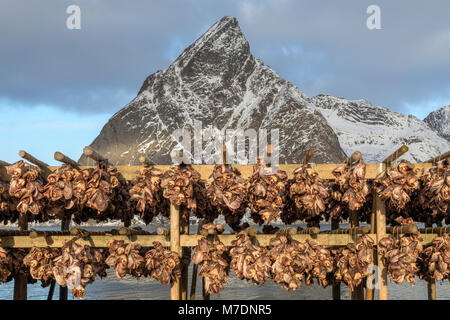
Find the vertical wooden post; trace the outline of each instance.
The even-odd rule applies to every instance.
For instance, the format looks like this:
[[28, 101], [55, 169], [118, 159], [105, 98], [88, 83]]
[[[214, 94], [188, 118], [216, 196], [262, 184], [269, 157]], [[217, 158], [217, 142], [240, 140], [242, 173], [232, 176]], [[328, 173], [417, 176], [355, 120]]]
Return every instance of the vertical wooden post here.
[[[13, 299], [16, 300], [27, 300], [27, 277], [22, 275], [20, 276], [16, 276], [14, 280], [14, 290]], [[18, 227], [19, 231], [26, 230], [28, 229], [28, 219], [26, 214], [20, 214], [18, 223]]]
[[[195, 300], [196, 289], [197, 279], [198, 269], [198, 265], [194, 263], [193, 267], [192, 280], [191, 285], [190, 300]], [[203, 219], [201, 219], [198, 223], [197, 230], [197, 234], [200, 234], [200, 231], [204, 223]]]
[[202, 292], [203, 300], [210, 300], [210, 295], [206, 292], [205, 287], [206, 289], [205, 283], [205, 279], [206, 278], [202, 277]]
[[[376, 231], [376, 203], [374, 198], [375, 196], [375, 190], [372, 194], [373, 198], [372, 208], [371, 217], [371, 223], [370, 221], [371, 226], [370, 233], [375, 235]], [[367, 279], [366, 284], [366, 299], [364, 300], [374, 300], [374, 291], [375, 291], [373, 282], [369, 287], [368, 283], [369, 279]], [[374, 265], [376, 263], [377, 259], [377, 246], [374, 246], [372, 253], [373, 257], [372, 257]], [[370, 281], [374, 281], [372, 277]]]
[[[333, 300], [341, 300], [341, 289], [340, 284], [334, 284], [332, 288], [332, 292]], [[339, 223], [337, 219], [332, 219], [331, 222], [331, 229], [334, 230], [339, 229]]]
[[[376, 218], [376, 231], [377, 247], [380, 240], [386, 236], [386, 210], [385, 203], [375, 194]], [[378, 280], [379, 300], [388, 300], [387, 277], [387, 269], [383, 262], [381, 255], [377, 254], [378, 276]]]
[[[177, 205], [171, 203], [170, 208], [170, 237], [171, 251], [177, 253], [181, 257], [180, 234], [180, 207]], [[173, 283], [171, 287], [171, 300], [180, 300], [181, 294], [181, 279], [177, 278]]]
[[[362, 282], [361, 284], [355, 287], [353, 291], [351, 289], [349, 296], [351, 300], [363, 300], [364, 298], [364, 283]], [[349, 227], [351, 228], [355, 228], [359, 226], [358, 216], [356, 211], [352, 211], [350, 212], [349, 221]]]
[[[182, 250], [182, 256], [183, 256], [182, 260], [183, 264], [182, 275], [182, 284], [181, 299], [183, 300], [187, 300], [188, 292], [188, 271], [190, 263], [191, 252], [191, 248], [189, 247], [183, 247]], [[187, 221], [183, 220], [181, 222], [183, 234], [189, 234], [189, 217], [188, 215]]]
[[[428, 300], [435, 300], [437, 299], [436, 290], [436, 283], [435, 279], [431, 279], [427, 284]], [[427, 223], [426, 222], [425, 227], [432, 227], [432, 224]]]
[[431, 279], [428, 283], [427, 285], [428, 291], [428, 300], [435, 300], [437, 299], [436, 290], [436, 283], [435, 279]]
[[[59, 300], [60, 300], [64, 301], [68, 299], [68, 289], [69, 288], [60, 286], [59, 289]], [[71, 218], [67, 218], [69, 219], [63, 219], [61, 222], [61, 231], [69, 231], [70, 224], [71, 220]]]

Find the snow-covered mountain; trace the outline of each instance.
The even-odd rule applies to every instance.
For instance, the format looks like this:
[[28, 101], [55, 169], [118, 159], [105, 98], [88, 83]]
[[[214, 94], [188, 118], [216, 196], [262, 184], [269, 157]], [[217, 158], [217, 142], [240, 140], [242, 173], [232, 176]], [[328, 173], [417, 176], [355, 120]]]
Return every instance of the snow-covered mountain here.
[[450, 104], [430, 113], [424, 120], [427, 123], [433, 128], [437, 130], [442, 137], [446, 138], [450, 143]]
[[[341, 146], [347, 154], [357, 151], [361, 151], [366, 162], [379, 162], [403, 144], [408, 145], [409, 151], [402, 158], [415, 162], [423, 161], [450, 150], [450, 143], [424, 122], [411, 115], [407, 116], [390, 110], [385, 107], [372, 106], [367, 100], [349, 100], [322, 94], [308, 99], [324, 116], [337, 135]], [[441, 113], [436, 118], [436, 123], [441, 123], [445, 117], [448, 124], [448, 108], [446, 113]]]
[[[166, 164], [171, 163], [169, 154], [176, 143], [171, 136], [175, 129], [182, 128], [193, 130], [194, 120], [202, 121], [203, 128], [213, 126], [222, 132], [226, 129], [269, 129], [280, 129], [280, 163], [300, 162], [310, 147], [316, 150], [312, 162], [339, 162], [345, 160], [345, 155], [339, 144], [338, 138], [323, 116], [315, 108], [301, 91], [251, 54], [249, 45], [239, 27], [237, 20], [231, 17], [224, 17], [214, 25], [178, 57], [167, 70], [154, 73], [145, 80], [136, 98], [111, 118], [91, 145], [115, 164], [136, 164], [140, 153], [146, 153], [155, 163]], [[85, 164], [89, 163], [89, 159], [81, 156], [80, 163]]]

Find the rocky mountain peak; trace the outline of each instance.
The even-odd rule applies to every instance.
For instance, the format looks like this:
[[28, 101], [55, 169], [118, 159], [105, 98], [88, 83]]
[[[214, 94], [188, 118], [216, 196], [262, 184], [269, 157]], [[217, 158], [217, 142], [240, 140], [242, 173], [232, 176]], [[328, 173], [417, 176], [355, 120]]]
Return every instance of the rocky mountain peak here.
[[450, 104], [430, 113], [424, 120], [427, 123], [434, 129], [443, 137], [450, 142]]
[[[344, 160], [346, 155], [340, 147], [337, 137], [323, 116], [314, 107], [300, 90], [282, 78], [274, 71], [252, 56], [249, 45], [242, 32], [236, 19], [231, 17], [224, 17], [210, 28], [175, 60], [167, 70], [154, 73], [145, 80], [136, 98], [111, 118], [91, 145], [110, 159], [114, 164], [136, 164], [139, 155], [145, 152], [155, 163], [166, 164], [171, 162], [169, 154], [176, 144], [171, 135], [175, 130], [181, 128], [192, 130], [195, 121], [201, 121], [203, 128], [212, 127], [223, 133], [227, 129], [254, 129], [257, 133], [261, 129], [278, 129], [280, 133], [280, 163], [293, 163], [301, 161], [309, 148], [315, 149], [314, 162], [339, 162]], [[88, 159], [81, 157], [79, 163], [88, 164]]]

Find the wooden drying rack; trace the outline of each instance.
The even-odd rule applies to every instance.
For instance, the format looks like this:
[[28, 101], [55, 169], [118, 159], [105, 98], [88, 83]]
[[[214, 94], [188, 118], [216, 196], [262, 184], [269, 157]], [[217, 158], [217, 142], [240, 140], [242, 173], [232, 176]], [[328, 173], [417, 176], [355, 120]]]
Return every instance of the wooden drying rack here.
[[[394, 230], [386, 230], [386, 212], [385, 203], [374, 194], [374, 202], [370, 227], [359, 227], [357, 217], [349, 218], [350, 229], [339, 229], [339, 223], [333, 223], [331, 231], [319, 232], [318, 228], [311, 228], [295, 232], [290, 232], [293, 239], [300, 241], [313, 238], [319, 245], [328, 247], [337, 246], [343, 246], [356, 241], [359, 234], [367, 234], [374, 242], [374, 260], [377, 264], [380, 271], [378, 275], [378, 282], [379, 300], [388, 300], [387, 283], [387, 270], [376, 250], [378, 242], [389, 233], [399, 236], [410, 233], [417, 232], [417, 226], [409, 226]], [[164, 246], [168, 246], [181, 257], [190, 257], [190, 248], [197, 245], [198, 241], [203, 235], [189, 235], [189, 224], [180, 222], [180, 208], [172, 203], [170, 209], [170, 231], [163, 234], [151, 234], [123, 227], [120, 234], [84, 231], [84, 236], [79, 238], [76, 242], [94, 247], [106, 247], [108, 240], [123, 240], [127, 243], [136, 241], [145, 247], [152, 247], [155, 240], [161, 242]], [[62, 222], [61, 232], [41, 231], [32, 231], [27, 234], [17, 234], [0, 230], [0, 246], [7, 248], [54, 247], [61, 247], [66, 240], [71, 240], [80, 229], [74, 228], [69, 232], [70, 219]], [[366, 163], [366, 179], [373, 179], [393, 162], [408, 151], [408, 147], [404, 145], [380, 163]], [[183, 271], [182, 276], [171, 285], [171, 300], [187, 299], [187, 266]], [[49, 165], [37, 159], [21, 149], [19, 156], [39, 167], [42, 174], [46, 176], [59, 167]], [[322, 179], [334, 179], [332, 172], [336, 167], [343, 164], [310, 164], [311, 168], [317, 172]], [[27, 299], [27, 285], [26, 278], [16, 276], [14, 290], [14, 299]], [[350, 292], [350, 299], [358, 299], [374, 300], [374, 291], [367, 286], [364, 298], [364, 285]], [[420, 231], [426, 231], [422, 235], [424, 244], [428, 244], [437, 236], [450, 231], [446, 228], [427, 228]], [[124, 179], [131, 180], [138, 174], [142, 166], [115, 166]], [[422, 163], [414, 163], [415, 167], [420, 169], [419, 174], [439, 161], [450, 156], [450, 151]], [[55, 152], [54, 159], [81, 169], [88, 168], [91, 166], [79, 166], [77, 162], [71, 159], [60, 152]], [[98, 162], [102, 161], [108, 163], [108, 160], [90, 147], [85, 147], [83, 151], [84, 155]], [[208, 179], [215, 165], [191, 165], [199, 172], [202, 179]], [[254, 241], [261, 246], [267, 246], [274, 234], [254, 234]], [[253, 165], [232, 165], [241, 172], [243, 178], [248, 178], [252, 175]], [[218, 234], [210, 237], [220, 239], [226, 246], [231, 246], [231, 241], [235, 239], [235, 235]], [[278, 169], [286, 171], [289, 177], [293, 177], [293, 172], [300, 164], [280, 164]], [[154, 165], [144, 156], [140, 156], [139, 160], [145, 166], [151, 165], [163, 171], [168, 170], [171, 165]], [[4, 167], [10, 164], [0, 160], [0, 180], [8, 181], [12, 178], [8, 176]], [[428, 285], [429, 299], [436, 299], [435, 281], [431, 281]], [[361, 152], [355, 152], [345, 162], [350, 164], [362, 158]], [[340, 300], [340, 285], [333, 286], [333, 299]], [[19, 230], [23, 231], [28, 230], [28, 221], [19, 220]], [[309, 149], [302, 164], [307, 164], [315, 152]], [[67, 288], [60, 288], [60, 300], [67, 300]], [[190, 299], [195, 299], [195, 284], [193, 282]], [[226, 163], [226, 150], [223, 146], [224, 163]], [[203, 294], [203, 299], [209, 299], [209, 295]], [[49, 290], [53, 295], [54, 283]], [[267, 151], [270, 157], [270, 144]], [[194, 274], [193, 280], [197, 278]]]

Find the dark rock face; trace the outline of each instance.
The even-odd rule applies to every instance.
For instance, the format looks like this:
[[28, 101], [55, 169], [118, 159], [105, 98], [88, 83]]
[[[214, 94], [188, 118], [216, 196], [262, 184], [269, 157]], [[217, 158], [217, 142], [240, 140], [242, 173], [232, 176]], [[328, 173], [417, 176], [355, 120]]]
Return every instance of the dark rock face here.
[[427, 123], [439, 133], [443, 137], [450, 142], [450, 104], [449, 106], [445, 106], [437, 110], [430, 113], [424, 120]]
[[[116, 164], [126, 165], [137, 164], [139, 155], [143, 153], [157, 164], [171, 164], [170, 152], [176, 144], [171, 135], [177, 128], [184, 128], [193, 131], [194, 121], [201, 121], [203, 128], [212, 127], [223, 133], [225, 129], [255, 129], [257, 133], [259, 129], [279, 129], [280, 155], [280, 163], [297, 163], [301, 161], [308, 149], [313, 148], [316, 152], [311, 162], [322, 163], [340, 163], [347, 157], [341, 148], [337, 137], [323, 116], [314, 107], [300, 90], [279, 76], [274, 71], [252, 56], [248, 43], [242, 33], [235, 18], [224, 17], [184, 51], [166, 71], [159, 71], [149, 76], [144, 82], [136, 98], [113, 116], [104, 127], [91, 146]], [[83, 155], [80, 159], [81, 164], [92, 164]], [[250, 164], [256, 159], [249, 159]]]

